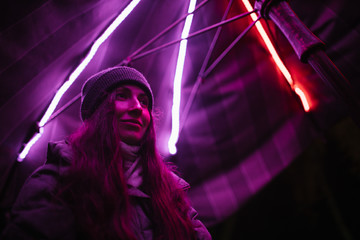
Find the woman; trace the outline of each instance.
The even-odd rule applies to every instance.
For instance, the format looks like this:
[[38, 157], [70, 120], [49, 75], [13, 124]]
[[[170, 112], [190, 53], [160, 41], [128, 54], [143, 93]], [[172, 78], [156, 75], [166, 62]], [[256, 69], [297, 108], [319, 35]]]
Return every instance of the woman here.
[[165, 165], [156, 149], [154, 125], [154, 120], [152, 115], [153, 101], [152, 91], [145, 77], [135, 69], [128, 67], [114, 67], [96, 74], [86, 81], [82, 90], [81, 117], [84, 122], [83, 126], [65, 141], [49, 144], [47, 163], [33, 174], [26, 182], [13, 208], [10, 222], [4, 232], [4, 238], [9, 239], [172, 239], [211, 239], [210, 235], [202, 223], [196, 219], [196, 212], [189, 204], [184, 191], [189, 187], [186, 182], [173, 173], [170, 166]]

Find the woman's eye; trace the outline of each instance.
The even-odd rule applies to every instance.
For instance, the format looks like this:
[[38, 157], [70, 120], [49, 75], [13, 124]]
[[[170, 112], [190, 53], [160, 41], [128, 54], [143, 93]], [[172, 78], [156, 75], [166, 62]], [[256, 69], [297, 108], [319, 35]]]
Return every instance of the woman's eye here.
[[116, 93], [116, 99], [126, 99], [127, 95], [124, 93], [119, 92], [121, 93]]
[[142, 105], [146, 107], [148, 107], [149, 103], [149, 100], [146, 98], [143, 98], [139, 99], [139, 101], [141, 104]]

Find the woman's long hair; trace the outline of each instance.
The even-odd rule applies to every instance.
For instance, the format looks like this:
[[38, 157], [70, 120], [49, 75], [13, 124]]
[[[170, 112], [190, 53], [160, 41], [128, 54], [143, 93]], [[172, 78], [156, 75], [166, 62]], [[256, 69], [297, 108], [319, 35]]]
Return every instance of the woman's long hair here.
[[[118, 122], [114, 110], [115, 95], [110, 93], [90, 119], [86, 120], [81, 128], [69, 137], [69, 141], [74, 153], [72, 164], [67, 174], [61, 179], [58, 194], [71, 208], [74, 213], [78, 231], [80, 235], [89, 239], [136, 239], [131, 225], [132, 209], [123, 169], [123, 160], [120, 145], [121, 140], [117, 134]], [[153, 223], [154, 239], [194, 239], [194, 230], [188, 215], [189, 205], [183, 189], [176, 183], [170, 169], [163, 161], [156, 149], [154, 122], [152, 114], [150, 124], [141, 144], [139, 152], [143, 171], [143, 189], [151, 198], [152, 213], [150, 217]]]

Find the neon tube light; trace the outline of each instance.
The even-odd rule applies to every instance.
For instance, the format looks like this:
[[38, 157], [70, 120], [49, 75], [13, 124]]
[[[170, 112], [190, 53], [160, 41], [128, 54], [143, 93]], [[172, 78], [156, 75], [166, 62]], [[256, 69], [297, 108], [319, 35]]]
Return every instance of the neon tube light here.
[[43, 129], [41, 126], [39, 129], [39, 133], [36, 133], [31, 139], [25, 146], [21, 153], [19, 155], [17, 159], [18, 162], [22, 162], [23, 160], [26, 156], [30, 150], [32, 146], [36, 143], [43, 133]]
[[304, 93], [299, 87], [295, 86], [294, 89], [295, 93], [299, 96], [302, 103], [305, 111], [308, 112], [310, 110], [310, 106]]
[[17, 160], [20, 162], [25, 158], [31, 148], [37, 141], [43, 133], [43, 127], [47, 122], [53, 113], [57, 106], [60, 100], [63, 95], [73, 83], [85, 68], [94, 56], [99, 48], [102, 44], [133, 10], [141, 0], [134, 0], [128, 4], [125, 8], [98, 39], [95, 41], [86, 57], [71, 74], [68, 79], [59, 89], [55, 95], [48, 108], [42, 118], [38, 124], [39, 128], [39, 133], [35, 134], [29, 142], [25, 146], [21, 153], [19, 155]]
[[[181, 84], [182, 78], [185, 59], [186, 54], [187, 42], [186, 38], [188, 37], [193, 17], [193, 14], [189, 14], [186, 18], [183, 30], [181, 35], [182, 41], [181, 39], [180, 45], [176, 68], [173, 87], [173, 94], [172, 117], [172, 127], [170, 137], [168, 143], [169, 154], [176, 154], [177, 150], [176, 148], [176, 144], [178, 140], [179, 134], [180, 120], [180, 116], [179, 112], [180, 110], [181, 88]], [[196, 0], [190, 0], [189, 8], [188, 9], [188, 13], [191, 13], [195, 10]]]
[[[303, 91], [297, 86], [295, 86], [292, 78], [291, 75], [283, 63], [276, 51], [271, 41], [265, 31], [261, 23], [262, 22], [257, 21], [255, 25], [258, 31], [265, 43], [271, 55], [279, 69], [282, 73], [291, 87], [294, 92], [300, 97], [304, 110], [304, 111], [308, 112], [310, 110], [310, 106], [306, 97]], [[242, 1], [246, 8], [249, 12], [253, 11], [253, 7], [251, 5], [248, 0], [242, 0]], [[256, 13], [253, 13], [250, 15], [254, 22], [258, 17]]]

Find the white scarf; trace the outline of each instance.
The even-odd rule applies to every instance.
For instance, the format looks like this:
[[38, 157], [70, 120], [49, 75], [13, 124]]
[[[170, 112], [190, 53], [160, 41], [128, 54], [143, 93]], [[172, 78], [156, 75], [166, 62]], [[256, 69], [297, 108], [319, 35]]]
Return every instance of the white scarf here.
[[124, 155], [124, 160], [123, 158], [124, 164], [124, 173], [125, 177], [127, 180], [127, 184], [130, 186], [137, 188], [141, 185], [143, 180], [142, 177], [142, 168], [140, 164], [139, 163], [140, 157], [138, 154], [140, 147], [138, 146], [129, 145], [123, 142], [121, 142], [121, 147], [123, 151]]

